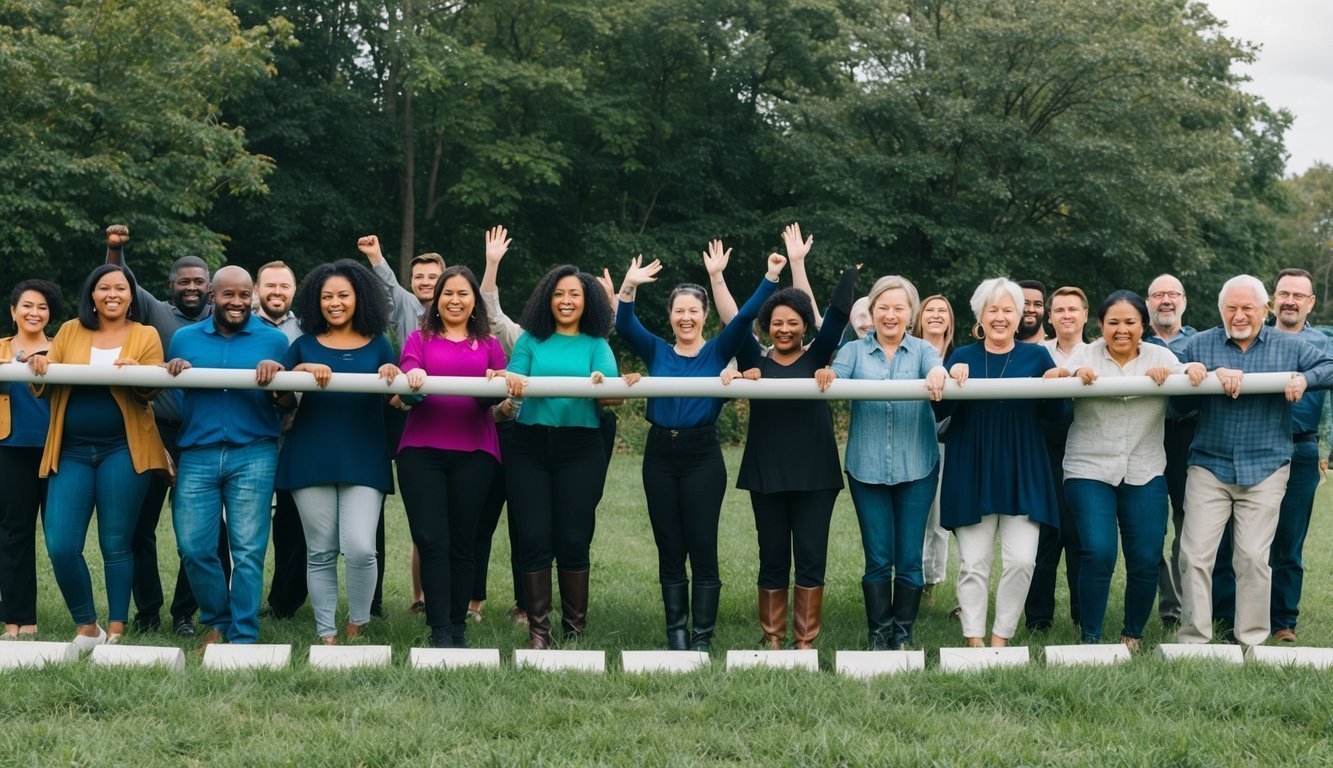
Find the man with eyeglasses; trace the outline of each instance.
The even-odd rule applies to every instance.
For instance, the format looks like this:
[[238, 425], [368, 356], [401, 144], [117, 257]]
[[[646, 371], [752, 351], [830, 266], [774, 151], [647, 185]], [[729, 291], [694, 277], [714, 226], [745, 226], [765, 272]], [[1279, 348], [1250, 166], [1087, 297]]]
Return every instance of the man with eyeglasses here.
[[[1184, 499], [1189, 448], [1195, 434], [1196, 412], [1181, 413], [1169, 406], [1164, 437], [1164, 446], [1167, 463], [1165, 474], [1171, 507], [1174, 532], [1169, 561], [1164, 555], [1159, 573], [1158, 588], [1158, 613], [1164, 628], [1173, 629], [1180, 623], [1182, 592], [1180, 582], [1180, 539], [1184, 518]], [[1169, 348], [1184, 363], [1183, 351], [1186, 343], [1197, 331], [1182, 322], [1188, 304], [1183, 284], [1169, 273], [1154, 278], [1148, 289], [1147, 304], [1153, 334], [1144, 340]]]
[[[1296, 643], [1295, 631], [1303, 582], [1303, 546], [1309, 527], [1315, 494], [1320, 476], [1319, 425], [1323, 410], [1325, 391], [1306, 391], [1302, 399], [1291, 406], [1293, 450], [1289, 466], [1290, 474], [1281, 504], [1268, 562], [1272, 570], [1272, 585], [1269, 611], [1272, 637], [1282, 643]], [[1327, 338], [1308, 323], [1307, 318], [1315, 304], [1312, 275], [1304, 269], [1290, 268], [1278, 272], [1272, 304], [1274, 314], [1271, 324], [1275, 330], [1294, 335], [1310, 344], [1322, 353], [1327, 353]], [[1227, 629], [1234, 624], [1236, 588], [1235, 573], [1232, 563], [1232, 530], [1229, 525], [1220, 547], [1213, 579], [1214, 620]]]

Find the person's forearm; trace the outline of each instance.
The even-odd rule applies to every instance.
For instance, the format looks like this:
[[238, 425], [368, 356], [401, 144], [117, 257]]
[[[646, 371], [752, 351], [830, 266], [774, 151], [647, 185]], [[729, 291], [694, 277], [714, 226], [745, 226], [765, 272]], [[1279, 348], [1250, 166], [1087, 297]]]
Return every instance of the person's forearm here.
[[739, 311], [736, 301], [729, 290], [723, 274], [719, 273], [711, 277], [711, 286], [713, 294], [713, 300], [718, 312], [719, 318], [723, 325], [727, 325], [735, 318]]

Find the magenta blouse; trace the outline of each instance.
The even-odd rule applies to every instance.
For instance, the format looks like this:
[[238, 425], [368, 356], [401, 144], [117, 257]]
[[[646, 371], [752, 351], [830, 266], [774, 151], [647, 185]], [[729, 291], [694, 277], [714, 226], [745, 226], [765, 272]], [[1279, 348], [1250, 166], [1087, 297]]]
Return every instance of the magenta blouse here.
[[[440, 395], [427, 395], [422, 402], [414, 406], [409, 414], [398, 449], [416, 447], [465, 452], [486, 451], [500, 460], [499, 444], [489, 402], [474, 397]], [[477, 341], [453, 341], [440, 337], [423, 338], [421, 331], [414, 331], [408, 336], [403, 348], [400, 367], [404, 373], [423, 368], [430, 376], [484, 377], [487, 369], [504, 370], [507, 361], [499, 343], [493, 336]]]

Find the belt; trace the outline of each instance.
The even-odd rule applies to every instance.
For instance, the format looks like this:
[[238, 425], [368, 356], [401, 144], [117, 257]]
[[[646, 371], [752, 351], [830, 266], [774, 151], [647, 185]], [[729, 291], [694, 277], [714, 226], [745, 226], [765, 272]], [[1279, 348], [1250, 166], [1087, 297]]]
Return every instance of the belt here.
[[669, 428], [652, 425], [650, 428], [650, 432], [664, 433], [669, 435], [673, 438], [684, 436], [699, 435], [706, 435], [715, 434], [716, 430], [716, 425], [710, 425], [688, 428]]
[[1293, 434], [1293, 442], [1298, 444], [1307, 443], [1318, 443], [1318, 432], [1308, 432], [1306, 433]]

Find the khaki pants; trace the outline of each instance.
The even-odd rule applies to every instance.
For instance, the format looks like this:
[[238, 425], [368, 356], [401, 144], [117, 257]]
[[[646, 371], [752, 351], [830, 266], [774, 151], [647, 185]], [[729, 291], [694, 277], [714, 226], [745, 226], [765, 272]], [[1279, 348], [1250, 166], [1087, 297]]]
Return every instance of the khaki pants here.
[[1284, 465], [1260, 483], [1250, 486], [1239, 486], [1220, 482], [1210, 471], [1198, 466], [1189, 466], [1184, 503], [1185, 517], [1181, 540], [1181, 577], [1183, 612], [1179, 638], [1181, 643], [1206, 643], [1212, 640], [1212, 575], [1220, 541], [1228, 521], [1233, 521], [1234, 543], [1233, 563], [1236, 575], [1235, 637], [1243, 645], [1259, 645], [1268, 638], [1270, 629], [1269, 606], [1271, 587], [1270, 551], [1289, 474], [1289, 465]]

